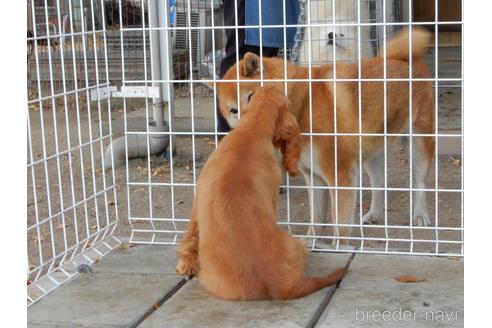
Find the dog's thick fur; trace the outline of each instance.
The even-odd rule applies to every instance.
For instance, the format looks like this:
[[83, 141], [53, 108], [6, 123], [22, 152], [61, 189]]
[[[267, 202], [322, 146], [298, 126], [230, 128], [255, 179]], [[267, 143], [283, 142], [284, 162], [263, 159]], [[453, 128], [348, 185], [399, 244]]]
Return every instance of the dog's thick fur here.
[[[385, 139], [381, 134], [408, 133], [411, 124], [413, 134], [433, 134], [435, 124], [432, 82], [419, 80], [412, 82], [411, 116], [409, 110], [410, 98], [408, 81], [384, 81], [384, 62], [383, 53], [386, 53], [386, 78], [391, 79], [409, 79], [409, 59], [412, 55], [412, 78], [423, 79], [432, 77], [421, 57], [430, 40], [430, 34], [423, 29], [412, 28], [412, 54], [409, 53], [409, 30], [402, 30], [393, 40], [388, 40], [386, 51], [382, 50], [379, 57], [364, 60], [361, 64], [361, 79], [373, 79], [361, 82], [361, 122], [359, 127], [359, 100], [358, 65], [346, 63], [329, 64], [311, 68], [311, 75], [308, 67], [291, 65], [278, 58], [261, 58], [248, 52], [239, 63], [239, 94], [241, 113], [248, 112], [248, 97], [261, 87], [258, 81], [263, 76], [265, 85], [272, 85], [283, 91], [285, 87], [284, 82], [267, 81], [271, 79], [281, 80], [287, 78], [288, 97], [291, 103], [290, 110], [296, 118], [302, 132], [318, 134], [313, 136], [313, 166], [311, 162], [309, 136], [303, 136], [301, 157], [299, 167], [308, 184], [344, 187], [357, 187], [358, 181], [359, 147], [365, 168], [369, 175], [372, 188], [379, 188], [372, 191], [371, 209], [363, 217], [364, 223], [373, 223], [384, 214], [384, 151]], [[335, 232], [340, 238], [334, 238], [333, 243], [349, 236], [356, 206], [357, 193], [355, 189], [330, 190], [332, 222], [344, 225], [336, 228]], [[434, 149], [434, 136], [413, 136], [413, 187], [422, 189], [433, 159]], [[225, 83], [218, 86], [221, 112], [233, 128], [238, 122], [237, 82]], [[424, 191], [414, 191], [413, 224], [430, 225]], [[311, 190], [309, 196], [314, 198], [314, 221], [325, 222], [328, 194], [326, 189]], [[225, 75], [224, 80], [238, 80], [235, 65]], [[316, 81], [316, 79], [333, 79], [335, 70], [337, 79], [349, 79], [353, 81], [339, 81], [335, 84], [331, 81]], [[313, 79], [311, 87], [309, 82], [290, 82], [290, 79]], [[375, 136], [362, 135], [360, 148], [358, 133], [379, 134]], [[396, 140], [397, 136], [387, 136], [388, 145]], [[334, 133], [356, 135], [338, 135], [335, 140]], [[316, 233], [312, 226], [309, 234]], [[314, 181], [310, 181], [312, 168]], [[337, 111], [333, 111], [335, 99]], [[336, 113], [336, 130], [334, 125]]]
[[252, 100], [247, 115], [238, 123], [237, 128], [224, 138], [209, 159], [200, 176], [188, 230], [180, 246], [177, 273], [191, 275], [198, 274], [200, 282], [210, 293], [219, 298], [231, 300], [288, 299], [304, 296], [339, 281], [345, 273], [344, 268], [324, 277], [308, 277], [304, 274], [307, 252], [305, 246], [297, 239], [278, 228], [276, 220], [277, 196], [281, 178], [281, 171], [275, 155], [275, 146], [279, 147], [283, 156], [283, 166], [291, 175], [296, 174], [300, 150], [300, 133], [295, 119], [287, 109], [288, 99], [274, 87], [266, 87], [258, 90]]

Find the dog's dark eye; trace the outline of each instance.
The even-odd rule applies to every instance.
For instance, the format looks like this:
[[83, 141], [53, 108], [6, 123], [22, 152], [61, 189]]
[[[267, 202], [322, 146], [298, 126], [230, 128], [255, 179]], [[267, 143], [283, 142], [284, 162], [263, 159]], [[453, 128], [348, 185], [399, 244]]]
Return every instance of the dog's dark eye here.
[[250, 93], [252, 94], [249, 94], [248, 98], [248, 102], [250, 102], [251, 99], [254, 94], [254, 92]]
[[230, 113], [236, 115], [234, 114], [238, 114], [238, 110], [235, 108], [231, 108], [230, 111]]

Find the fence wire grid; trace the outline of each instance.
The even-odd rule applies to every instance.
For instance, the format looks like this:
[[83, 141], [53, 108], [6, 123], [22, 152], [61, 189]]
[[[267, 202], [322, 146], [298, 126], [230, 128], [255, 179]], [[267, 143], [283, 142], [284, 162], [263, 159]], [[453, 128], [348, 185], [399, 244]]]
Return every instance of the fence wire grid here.
[[[216, 104], [220, 65], [225, 55], [225, 30], [264, 29], [267, 25], [224, 25], [222, 0], [88, 0], [28, 0], [27, 48], [28, 136], [27, 154], [28, 195], [27, 214], [28, 271], [27, 304], [31, 305], [122, 244], [118, 236], [129, 238], [130, 243], [177, 244], [186, 229], [198, 177], [208, 157], [218, 144]], [[462, 1], [451, 1], [460, 8], [458, 17], [445, 17], [443, 1], [427, 1], [428, 14], [424, 19], [416, 14], [424, 5], [419, 0], [301, 0], [298, 21], [294, 24], [268, 25], [268, 29], [297, 29], [294, 48], [287, 47], [286, 39], [277, 56], [293, 64], [311, 67], [345, 61], [358, 66], [357, 78], [293, 79], [264, 80], [262, 75], [258, 82], [284, 82], [286, 94], [290, 82], [309, 84], [309, 103], [313, 104], [311, 82], [331, 83], [335, 94], [339, 83], [353, 83], [358, 90], [359, 132], [337, 133], [321, 133], [311, 130], [302, 132], [308, 143], [311, 169], [315, 156], [313, 139], [357, 137], [359, 150], [356, 183], [345, 185], [319, 183], [313, 171], [306, 177], [284, 178], [279, 195], [278, 224], [294, 235], [309, 240], [309, 248], [314, 251], [354, 252], [415, 255], [464, 256], [463, 164], [464, 115], [463, 100], [463, 25]], [[423, 26], [434, 35], [423, 57], [432, 74], [432, 78], [388, 78], [384, 58], [384, 77], [376, 79], [362, 79], [361, 62], [375, 55], [398, 30]], [[431, 81], [433, 89], [435, 122], [432, 133], [415, 133], [411, 122], [406, 132], [394, 133], [386, 130], [387, 84], [395, 82], [405, 82], [411, 95], [414, 82]], [[362, 84], [370, 81], [384, 84], [384, 131], [380, 133], [362, 133]], [[384, 166], [381, 185], [372, 185], [365, 168], [361, 146], [363, 138], [384, 138], [380, 161]], [[421, 137], [435, 140], [434, 158], [424, 185], [416, 185], [413, 148]], [[341, 223], [338, 217], [338, 204], [335, 200], [335, 218], [330, 213], [330, 199], [347, 190], [355, 192], [357, 200], [353, 222]], [[415, 197], [426, 197], [430, 223], [427, 227], [413, 225]], [[375, 191], [385, 205], [377, 223], [364, 224], [364, 216], [370, 209]], [[315, 197], [323, 196], [328, 208], [326, 217], [316, 218]], [[331, 244], [337, 228], [352, 227], [352, 234], [337, 237], [338, 242]], [[409, 123], [412, 119], [412, 97], [409, 97]], [[285, 18], [286, 0], [282, 0], [281, 9]], [[338, 170], [335, 150], [335, 176]], [[307, 232], [314, 226], [315, 236]]]

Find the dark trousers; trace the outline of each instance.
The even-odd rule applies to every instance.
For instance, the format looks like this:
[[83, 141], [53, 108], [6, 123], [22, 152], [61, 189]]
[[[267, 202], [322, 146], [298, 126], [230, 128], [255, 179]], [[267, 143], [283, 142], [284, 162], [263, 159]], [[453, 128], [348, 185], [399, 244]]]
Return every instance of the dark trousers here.
[[[238, 54], [239, 60], [242, 59], [245, 53], [250, 52], [260, 55], [260, 47], [248, 45], [245, 44], [245, 28], [237, 28], [238, 45], [238, 49], [236, 49], [236, 29], [226, 29], [225, 31], [227, 39], [226, 44], [226, 56], [222, 60], [219, 73], [221, 80], [225, 74], [236, 62], [236, 53]], [[235, 16], [235, 7], [234, 0], [224, 0], [224, 25], [228, 26], [232, 26], [236, 25]], [[237, 0], [237, 26], [245, 26], [245, 0]], [[231, 129], [221, 114], [219, 109], [219, 105], [216, 103], [217, 117], [217, 132], [227, 132]], [[263, 47], [262, 52], [263, 56], [268, 57], [272, 57], [277, 56], [279, 49], [271, 47]]]

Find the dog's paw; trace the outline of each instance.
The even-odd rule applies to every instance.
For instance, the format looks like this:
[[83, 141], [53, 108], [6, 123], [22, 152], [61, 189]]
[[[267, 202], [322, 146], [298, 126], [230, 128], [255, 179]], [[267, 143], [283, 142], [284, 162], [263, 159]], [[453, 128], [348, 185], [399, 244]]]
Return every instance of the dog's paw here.
[[363, 216], [363, 223], [366, 224], [374, 224], [378, 222], [378, 218], [379, 219], [384, 216], [384, 213], [376, 211], [370, 210]]
[[348, 246], [350, 242], [348, 239], [337, 238], [333, 238], [331, 242], [331, 247], [335, 249], [344, 248]]
[[314, 237], [316, 237], [316, 233], [313, 226], [311, 224], [307, 229], [305, 237], [302, 237], [301, 240], [303, 244], [307, 247], [313, 247], [315, 241], [316, 243], [317, 239]]
[[430, 226], [431, 223], [429, 218], [428, 215], [429, 214], [415, 214], [413, 218], [413, 225], [416, 226], [425, 227]]
[[178, 274], [191, 276], [199, 274], [198, 273], [198, 265], [185, 260], [186, 259], [180, 258], [178, 260], [177, 268], [176, 266], [176, 271]]

